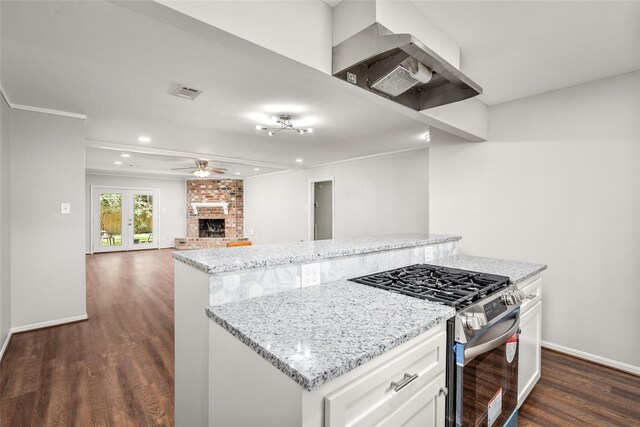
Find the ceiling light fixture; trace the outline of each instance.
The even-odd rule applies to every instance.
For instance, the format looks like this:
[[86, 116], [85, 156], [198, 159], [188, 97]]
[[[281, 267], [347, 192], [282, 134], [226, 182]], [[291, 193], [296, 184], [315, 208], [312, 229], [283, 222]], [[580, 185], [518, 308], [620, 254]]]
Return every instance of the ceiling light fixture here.
[[285, 130], [289, 130], [294, 131], [300, 134], [309, 133], [313, 132], [312, 128], [303, 129], [295, 127], [292, 121], [292, 117], [287, 114], [282, 114], [277, 117], [273, 116], [273, 120], [281, 126], [271, 128], [259, 125], [256, 126], [256, 130], [261, 130], [268, 131], [269, 136], [272, 136], [276, 133]]
[[303, 159], [299, 158], [295, 159], [295, 161], [299, 163], [303, 162]]
[[143, 143], [147, 143], [151, 141], [151, 138], [146, 136], [140, 136], [138, 139], [138, 141]]
[[121, 165], [124, 163], [121, 161], [115, 161], [114, 163], [117, 165]]
[[260, 171], [260, 168], [257, 168], [257, 167], [252, 170], [256, 171]]
[[242, 173], [239, 172], [235, 172], [235, 175], [239, 175]]
[[207, 170], [202, 169], [198, 169], [194, 171], [193, 170], [192, 174], [199, 178], [205, 178], [209, 176], [210, 174], [211, 173]]
[[123, 153], [122, 155], [121, 153], [121, 157], [125, 158], [129, 158], [130, 156], [130, 154]]

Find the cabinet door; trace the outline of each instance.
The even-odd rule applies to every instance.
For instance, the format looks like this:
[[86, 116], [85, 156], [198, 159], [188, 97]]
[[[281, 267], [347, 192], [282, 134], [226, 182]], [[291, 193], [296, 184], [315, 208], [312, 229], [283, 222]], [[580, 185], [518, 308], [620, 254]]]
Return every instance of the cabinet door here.
[[[445, 386], [445, 351], [446, 335], [443, 331], [425, 340], [325, 397], [325, 427], [347, 426], [432, 425], [443, 425], [445, 416], [444, 411], [444, 397], [440, 395], [440, 389]], [[429, 422], [423, 423], [426, 418]]]
[[539, 379], [541, 374], [541, 325], [542, 301], [540, 301], [528, 309], [521, 317], [521, 333], [519, 339], [520, 343], [519, 356], [518, 381], [518, 407], [522, 404]]
[[445, 397], [440, 390], [444, 387], [445, 379], [444, 373], [431, 383], [406, 400], [404, 404], [377, 425], [382, 426], [422, 427], [426, 426], [443, 427], [445, 422]]

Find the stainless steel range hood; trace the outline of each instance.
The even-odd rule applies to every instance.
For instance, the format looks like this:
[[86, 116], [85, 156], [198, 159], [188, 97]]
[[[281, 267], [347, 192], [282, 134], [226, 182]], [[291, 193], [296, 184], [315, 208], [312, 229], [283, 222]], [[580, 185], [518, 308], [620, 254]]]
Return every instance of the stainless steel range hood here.
[[482, 88], [410, 34], [394, 34], [379, 23], [375, 23], [337, 45], [333, 49], [333, 75], [367, 90], [418, 111], [467, 99], [482, 94]]

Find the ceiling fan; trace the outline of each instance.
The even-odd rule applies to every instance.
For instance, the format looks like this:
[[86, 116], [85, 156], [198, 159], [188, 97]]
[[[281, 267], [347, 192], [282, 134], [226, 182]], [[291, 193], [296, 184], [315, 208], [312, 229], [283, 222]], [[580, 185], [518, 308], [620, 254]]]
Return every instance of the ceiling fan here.
[[212, 167], [208, 167], [209, 161], [205, 160], [195, 160], [195, 167], [177, 168], [173, 168], [170, 170], [184, 170], [193, 169], [192, 174], [200, 178], [204, 178], [208, 177], [212, 173], [223, 174], [228, 170], [224, 168]]

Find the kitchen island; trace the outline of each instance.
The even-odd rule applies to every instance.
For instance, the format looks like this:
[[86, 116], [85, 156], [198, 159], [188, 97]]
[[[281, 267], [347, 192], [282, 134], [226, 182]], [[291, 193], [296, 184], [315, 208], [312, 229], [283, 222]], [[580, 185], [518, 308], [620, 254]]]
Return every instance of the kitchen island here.
[[175, 252], [174, 257], [175, 378], [175, 420], [177, 426], [198, 426], [207, 424], [209, 408], [209, 327], [211, 322], [205, 314], [207, 308], [326, 283], [431, 260], [456, 255], [458, 251], [459, 236], [424, 234], [390, 235], [349, 238], [320, 241], [274, 244], [235, 248], [223, 248]]
[[[423, 420], [437, 420], [443, 413], [445, 322], [456, 313], [454, 309], [430, 302], [348, 282], [344, 279], [413, 264], [447, 262], [480, 262], [477, 257], [461, 258], [457, 253], [457, 236], [398, 235], [353, 239], [176, 253], [175, 315], [176, 319], [176, 425], [205, 425], [213, 421], [249, 423], [261, 420], [263, 425], [321, 425], [349, 417], [347, 406], [367, 405], [370, 394], [383, 393], [393, 379], [407, 390], [385, 403], [387, 409], [394, 408], [393, 415], [400, 418], [420, 413]], [[537, 274], [543, 266], [503, 261], [502, 268], [518, 266], [514, 280]], [[419, 379], [403, 378], [401, 370], [420, 373]], [[343, 390], [347, 385], [356, 382], [366, 388]], [[421, 396], [419, 400], [400, 399], [409, 396]]]

